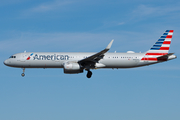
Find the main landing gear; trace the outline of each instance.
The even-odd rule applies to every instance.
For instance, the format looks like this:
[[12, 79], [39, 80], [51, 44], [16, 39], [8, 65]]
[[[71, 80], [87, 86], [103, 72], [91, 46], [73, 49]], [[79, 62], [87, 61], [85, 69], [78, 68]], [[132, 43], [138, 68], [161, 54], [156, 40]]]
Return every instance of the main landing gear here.
[[25, 68], [23, 68], [23, 73], [21, 75], [23, 78], [25, 75], [24, 71], [25, 73]]
[[[91, 78], [92, 74], [93, 73], [89, 70], [87, 70], [87, 76], [86, 74], [87, 78]], [[23, 73], [21, 75], [23, 78], [25, 75], [25, 68], [23, 68]]]
[[92, 74], [92, 73], [89, 69], [86, 76], [88, 77], [86, 78], [91, 78]]

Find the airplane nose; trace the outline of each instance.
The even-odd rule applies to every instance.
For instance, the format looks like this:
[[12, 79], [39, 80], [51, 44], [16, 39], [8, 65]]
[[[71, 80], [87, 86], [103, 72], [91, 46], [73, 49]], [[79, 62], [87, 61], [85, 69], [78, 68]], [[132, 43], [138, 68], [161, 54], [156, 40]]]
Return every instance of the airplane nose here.
[[8, 64], [8, 60], [5, 60], [4, 63], [6, 66]]

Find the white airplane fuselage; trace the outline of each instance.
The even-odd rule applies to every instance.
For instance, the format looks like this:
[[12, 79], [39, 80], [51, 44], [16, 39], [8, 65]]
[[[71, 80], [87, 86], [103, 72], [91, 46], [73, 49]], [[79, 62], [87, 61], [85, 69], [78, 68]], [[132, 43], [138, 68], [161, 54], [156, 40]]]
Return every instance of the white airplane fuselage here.
[[4, 65], [12, 67], [23, 68], [23, 73], [20, 75], [24, 76], [25, 74], [24, 75], [25, 68], [62, 68], [64, 69], [64, 73], [69, 74], [76, 74], [81, 73], [85, 70], [88, 71], [87, 76], [89, 78], [91, 77], [92, 73], [89, 69], [108, 68], [131, 68], [144, 66], [154, 64], [171, 60], [176, 58], [177, 57], [173, 53], [169, 53], [169, 50], [173, 33], [173, 30], [166, 30], [163, 34], [153, 46], [147, 52], [141, 53], [134, 53], [133, 51], [129, 51], [126, 53], [108, 53], [108, 52], [112, 45], [113, 41], [114, 40], [111, 41], [105, 49], [99, 52], [95, 53], [87, 53], [59, 52], [30, 52], [18, 53], [13, 55], [8, 59], [4, 61]]
[[[4, 61], [4, 64], [11, 67], [26, 68], [62, 68], [64, 67], [64, 63], [69, 62], [77, 62], [80, 60], [95, 54], [96, 53], [78, 53], [54, 52], [36, 52], [32, 53], [34, 54], [28, 61], [27, 59], [30, 54], [33, 54], [29, 52], [25, 53], [20, 53], [12, 55], [17, 57], [15, 58], [10, 58]], [[159, 61], [154, 61], [142, 60], [142, 59], [145, 55], [145, 53], [105, 53], [105, 54], [104, 58], [99, 61], [95, 66], [94, 69], [99, 68], [130, 68], [143, 66], [152, 64], [159, 63]], [[171, 55], [168, 59], [169, 60], [170, 60], [177, 57], [175, 55]]]

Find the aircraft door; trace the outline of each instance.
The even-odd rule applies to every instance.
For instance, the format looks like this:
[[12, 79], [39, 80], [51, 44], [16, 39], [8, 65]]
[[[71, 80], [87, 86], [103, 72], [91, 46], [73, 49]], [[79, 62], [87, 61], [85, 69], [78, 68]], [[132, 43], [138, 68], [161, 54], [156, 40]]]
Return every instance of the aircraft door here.
[[27, 55], [26, 54], [22, 54], [20, 60], [21, 62], [25, 62], [27, 58]]

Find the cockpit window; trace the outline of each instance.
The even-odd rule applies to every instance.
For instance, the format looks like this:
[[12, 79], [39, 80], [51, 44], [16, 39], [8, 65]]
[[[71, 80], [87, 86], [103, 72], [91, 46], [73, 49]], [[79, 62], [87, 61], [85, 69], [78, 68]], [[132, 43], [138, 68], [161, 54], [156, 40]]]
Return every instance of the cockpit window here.
[[16, 58], [16, 56], [11, 56], [8, 58]]

